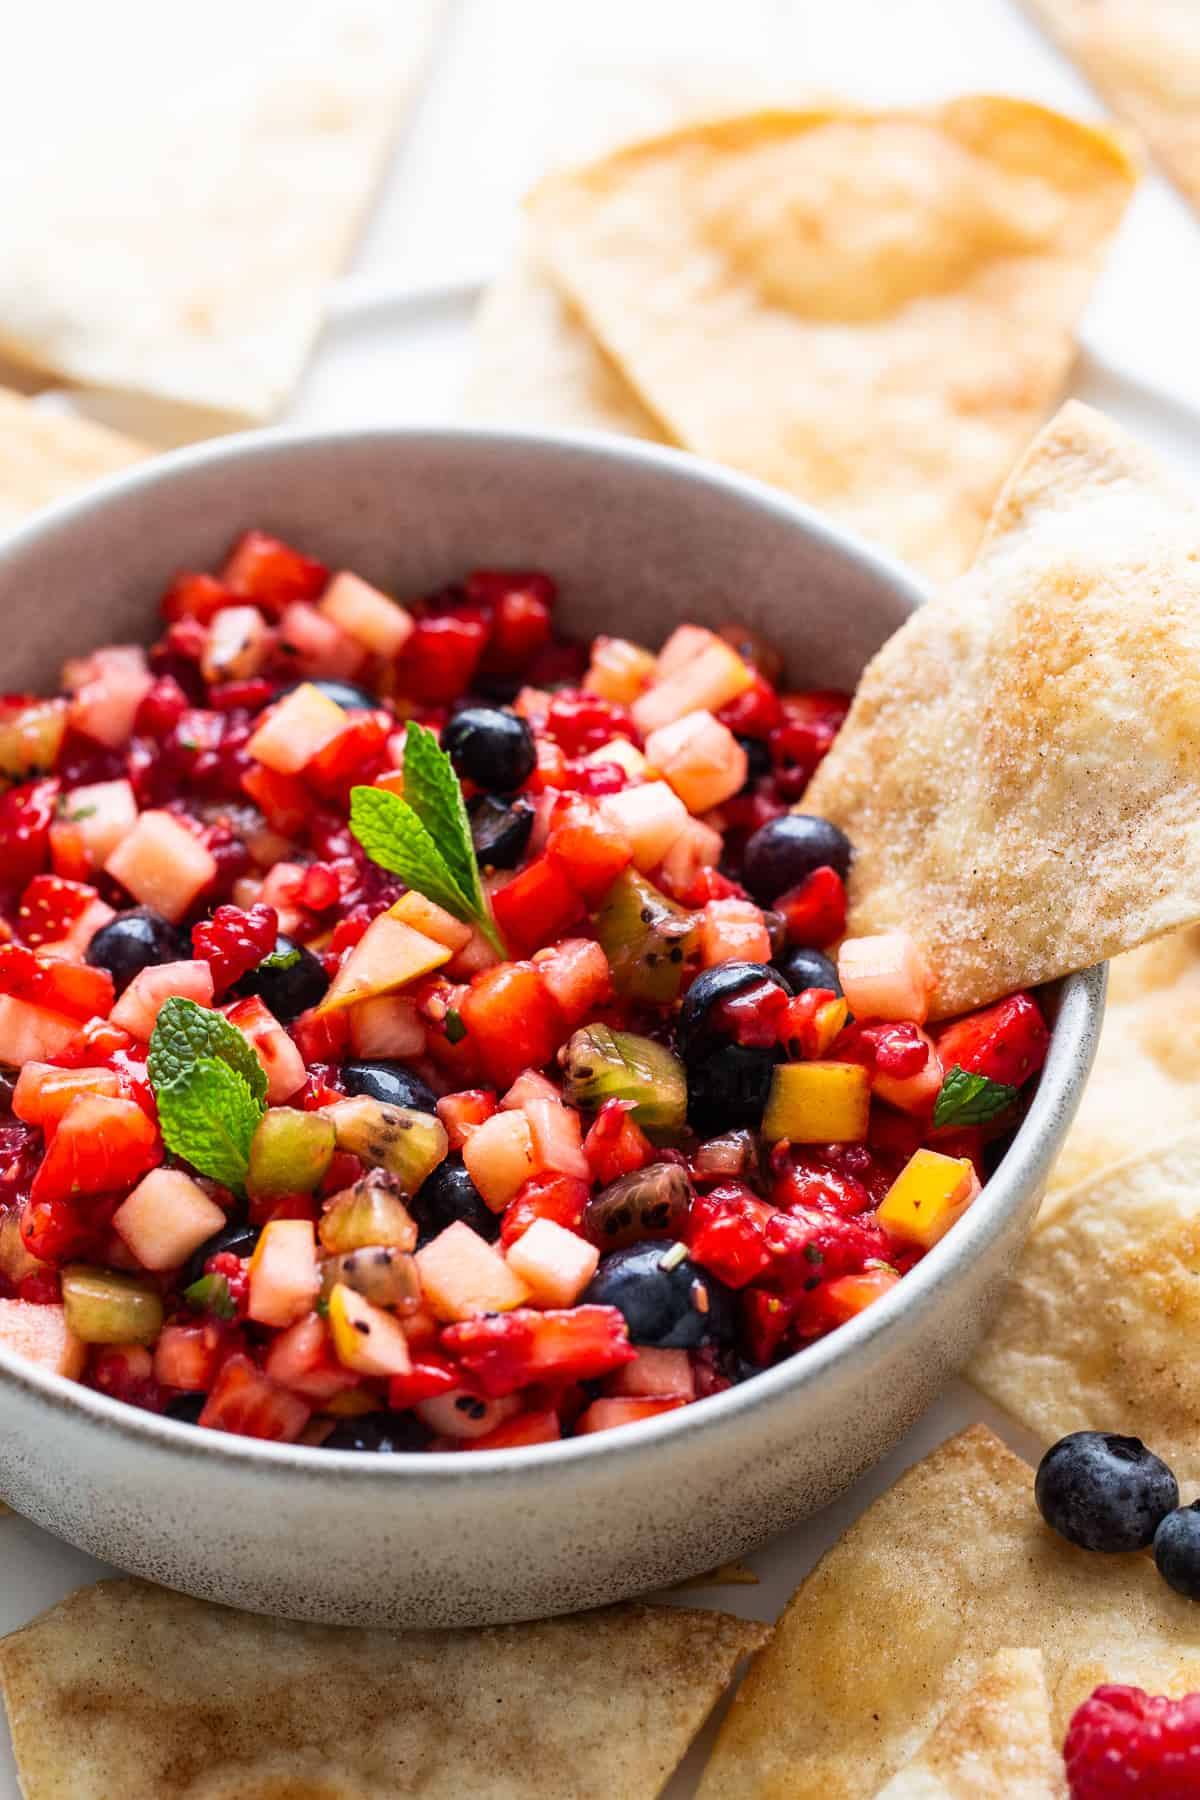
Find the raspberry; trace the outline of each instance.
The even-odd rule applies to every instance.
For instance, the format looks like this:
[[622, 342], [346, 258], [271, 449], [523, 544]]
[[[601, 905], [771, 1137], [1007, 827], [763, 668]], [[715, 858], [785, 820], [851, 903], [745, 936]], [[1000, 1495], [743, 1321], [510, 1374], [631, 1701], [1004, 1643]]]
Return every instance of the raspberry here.
[[193, 927], [192, 940], [195, 955], [210, 964], [215, 987], [219, 990], [231, 986], [273, 951], [278, 933], [278, 915], [272, 906], [256, 904], [247, 911], [232, 905], [219, 905], [211, 918]]
[[1185, 1794], [1200, 1793], [1200, 1692], [1177, 1699], [1148, 1695], [1137, 1687], [1102, 1684], [1075, 1711], [1068, 1729], [1063, 1753], [1072, 1800], [1107, 1800], [1135, 1793], [1139, 1800], [1177, 1800]]
[[226, 1282], [230, 1297], [236, 1308], [239, 1317], [244, 1317], [248, 1301], [249, 1287], [248, 1260], [226, 1251], [218, 1252], [207, 1259], [204, 1266], [206, 1275], [220, 1275]]

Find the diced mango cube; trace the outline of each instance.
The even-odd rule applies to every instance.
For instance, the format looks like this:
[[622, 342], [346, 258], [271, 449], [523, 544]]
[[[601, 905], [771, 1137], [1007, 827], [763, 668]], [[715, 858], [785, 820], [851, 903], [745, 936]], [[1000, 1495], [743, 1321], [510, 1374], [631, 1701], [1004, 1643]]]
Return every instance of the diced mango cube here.
[[763, 1132], [768, 1142], [821, 1143], [858, 1142], [866, 1137], [870, 1098], [870, 1072], [858, 1064], [814, 1061], [779, 1065], [775, 1070], [763, 1121]]
[[549, 1219], [539, 1218], [511, 1246], [507, 1254], [508, 1265], [529, 1288], [536, 1302], [549, 1307], [571, 1307], [576, 1303], [595, 1273], [599, 1260], [599, 1250], [577, 1234]]
[[642, 692], [655, 674], [655, 658], [649, 651], [628, 640], [601, 636], [593, 642], [591, 663], [583, 684], [585, 690], [611, 702], [627, 704]]
[[369, 1301], [345, 1284], [336, 1283], [329, 1297], [328, 1317], [335, 1353], [344, 1367], [367, 1377], [386, 1377], [407, 1374], [412, 1366], [406, 1337], [398, 1320], [390, 1313]]
[[981, 1188], [970, 1158], [952, 1158], [924, 1147], [916, 1151], [894, 1182], [875, 1214], [877, 1221], [893, 1240], [928, 1248], [939, 1241], [968, 1208]]

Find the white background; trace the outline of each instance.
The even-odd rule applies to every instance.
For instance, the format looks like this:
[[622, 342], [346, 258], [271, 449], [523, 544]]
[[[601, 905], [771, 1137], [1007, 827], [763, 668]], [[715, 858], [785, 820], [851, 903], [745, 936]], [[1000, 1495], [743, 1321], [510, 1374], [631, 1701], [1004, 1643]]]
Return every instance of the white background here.
[[[513, 238], [518, 197], [564, 140], [572, 97], [582, 82], [669, 64], [770, 76], [785, 93], [833, 92], [877, 102], [922, 100], [968, 91], [1013, 92], [1098, 117], [1096, 99], [1010, 0], [587, 0], [464, 0], [448, 12], [421, 101], [402, 140], [353, 269], [339, 287], [316, 357], [288, 416], [294, 423], [433, 422], [453, 417], [470, 352], [470, 317], [480, 281], [500, 265]], [[1187, 469], [1200, 469], [1200, 223], [1172, 190], [1151, 174], [1138, 194], [1088, 315], [1073, 392], [1113, 413]], [[762, 1585], [724, 1589], [702, 1600], [771, 1619], [816, 1557], [903, 1467], [971, 1419], [986, 1419], [1027, 1455], [1037, 1451], [959, 1384], [938, 1403], [885, 1462], [832, 1508], [753, 1558]], [[0, 1632], [14, 1628], [82, 1583], [108, 1571], [13, 1516], [0, 1521]], [[123, 71], [105, 68], [102, 32], [71, 72], [95, 97], [108, 77], [119, 87]], [[0, 1735], [0, 1800], [18, 1800], [6, 1736]], [[669, 1792], [674, 1800], [692, 1792], [698, 1750]], [[175, 9], [157, 7], [157, 33], [174, 30]], [[6, 60], [21, 48], [9, 34]]]

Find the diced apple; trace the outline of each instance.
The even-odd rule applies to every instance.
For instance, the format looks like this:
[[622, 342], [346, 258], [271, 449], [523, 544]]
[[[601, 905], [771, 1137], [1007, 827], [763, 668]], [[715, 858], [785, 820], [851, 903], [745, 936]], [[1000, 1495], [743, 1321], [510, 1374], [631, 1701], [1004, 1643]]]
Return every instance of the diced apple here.
[[222, 608], [213, 617], [208, 626], [207, 640], [201, 658], [201, 672], [208, 683], [217, 683], [247, 679], [257, 675], [267, 659], [273, 643], [273, 634], [257, 606], [240, 604]]
[[620, 1397], [595, 1399], [576, 1422], [576, 1435], [580, 1436], [639, 1422], [676, 1409], [687, 1403], [682, 1397]]
[[203, 960], [190, 960], [151, 966], [139, 971], [112, 1010], [110, 1016], [113, 1022], [143, 1041], [149, 1041], [159, 1012], [166, 999], [177, 996], [190, 999], [202, 1006], [211, 1006], [214, 994], [211, 966]]
[[599, 636], [594, 640], [589, 668], [583, 683], [585, 689], [610, 702], [627, 705], [644, 690], [654, 676], [656, 668], [655, 656], [644, 648], [626, 639]]
[[522, 1110], [530, 1100], [543, 1099], [561, 1103], [561, 1092], [547, 1076], [534, 1069], [525, 1069], [499, 1100], [499, 1106], [505, 1110]]
[[933, 979], [923, 950], [909, 934], [898, 931], [844, 940], [838, 953], [838, 974], [850, 1009], [858, 1019], [876, 1019], [924, 1023]]
[[407, 1374], [412, 1366], [407, 1340], [398, 1320], [382, 1308], [375, 1305], [344, 1283], [336, 1283], [329, 1297], [329, 1323], [337, 1358], [347, 1368], [366, 1377], [385, 1377]]
[[660, 650], [655, 662], [653, 680], [659, 682], [665, 680], [692, 661], [717, 641], [717, 634], [708, 629], [692, 624], [686, 624], [678, 627], [673, 631]]
[[463, 1145], [462, 1154], [468, 1173], [485, 1202], [493, 1212], [501, 1212], [534, 1171], [532, 1139], [527, 1119], [522, 1111], [499, 1111], [478, 1125]]
[[770, 938], [760, 908], [751, 901], [731, 897], [707, 902], [704, 908], [701, 936], [701, 957], [705, 968], [727, 961], [744, 961], [758, 963], [769, 963], [771, 956]]
[[113, 1215], [112, 1226], [142, 1266], [154, 1272], [179, 1268], [196, 1249], [225, 1226], [225, 1213], [195, 1181], [183, 1171], [160, 1168], [149, 1171]]
[[462, 1221], [456, 1221], [418, 1251], [416, 1257], [425, 1302], [437, 1318], [444, 1322], [462, 1321], [480, 1312], [507, 1312], [529, 1300], [529, 1290], [497, 1251]]
[[388, 911], [374, 919], [361, 940], [350, 952], [317, 1010], [322, 1013], [351, 1006], [379, 995], [391, 993], [446, 963], [452, 954], [445, 945], [412, 928]]
[[536, 953], [533, 959], [539, 970], [547, 990], [562, 1014], [567, 1025], [572, 1028], [585, 1022], [589, 1014], [611, 996], [611, 976], [608, 961], [601, 946], [594, 939], [564, 939], [554, 946]]
[[635, 701], [631, 708], [636, 725], [645, 736], [695, 710], [706, 710], [714, 714], [753, 683], [753, 673], [732, 648], [719, 639], [714, 639], [694, 657], [685, 662]]
[[349, 1008], [347, 1014], [351, 1046], [356, 1057], [367, 1059], [395, 1059], [407, 1062], [423, 1057], [426, 1045], [426, 1032], [415, 1003], [402, 995], [386, 995], [362, 1001]]
[[64, 1306], [56, 1304], [36, 1304], [18, 1299], [0, 1299], [0, 1346], [51, 1372], [73, 1379], [81, 1377], [86, 1360], [87, 1347], [67, 1326]]
[[167, 811], [149, 810], [144, 812], [105, 860], [104, 869], [140, 903], [149, 906], [174, 923], [181, 919], [204, 889], [216, 879], [219, 866], [209, 850], [187, 826]]
[[747, 780], [748, 755], [733, 733], [708, 710], [693, 711], [652, 732], [645, 743], [647, 764], [662, 775], [692, 814], [707, 812], [741, 790]]
[[569, 1307], [574, 1305], [594, 1275], [599, 1261], [599, 1250], [577, 1234], [551, 1220], [538, 1218], [508, 1249], [507, 1258], [509, 1266], [528, 1287], [535, 1301], [549, 1307]]
[[74, 729], [109, 748], [120, 749], [131, 735], [138, 707], [153, 682], [143, 650], [137, 646], [110, 646], [88, 657], [69, 662], [64, 671], [64, 684], [73, 694], [68, 718]]
[[45, 1061], [60, 1054], [78, 1034], [79, 1022], [29, 1002], [0, 994], [0, 1062], [18, 1068], [29, 1061]]
[[138, 810], [133, 788], [127, 780], [121, 779], [83, 785], [70, 791], [64, 796], [57, 819], [51, 827], [52, 848], [56, 831], [73, 827], [78, 840], [84, 846], [91, 867], [101, 867], [137, 822]]
[[90, 902], [62, 936], [40, 945], [41, 955], [72, 961], [82, 961], [93, 936], [116, 916], [115, 910], [97, 897]]
[[295, 1043], [258, 995], [235, 1001], [224, 1008], [225, 1016], [242, 1034], [255, 1052], [268, 1078], [267, 1099], [272, 1106], [280, 1105], [291, 1098], [306, 1081], [307, 1071], [302, 1055]]
[[344, 730], [349, 720], [345, 710], [310, 682], [305, 682], [271, 707], [246, 746], [249, 755], [279, 773], [294, 774], [303, 769], [321, 749]]
[[42, 1129], [48, 1138], [73, 1100], [81, 1093], [99, 1094], [112, 1098], [120, 1096], [120, 1083], [114, 1070], [103, 1068], [69, 1069], [38, 1061], [29, 1061], [22, 1067], [12, 1097], [12, 1112], [19, 1120]]
[[406, 609], [353, 573], [342, 571], [334, 576], [319, 605], [320, 612], [372, 654], [390, 659], [397, 656], [414, 630], [414, 621]]
[[453, 954], [465, 949], [472, 936], [472, 928], [414, 890], [409, 890], [389, 909], [389, 916], [400, 921], [445, 947]]
[[675, 840], [687, 826], [689, 817], [686, 807], [665, 781], [653, 781], [602, 797], [600, 806], [605, 817], [624, 834], [632, 847], [634, 866], [644, 872], [655, 867], [666, 856]]
[[535, 1172], [552, 1171], [586, 1181], [591, 1179], [590, 1166], [582, 1148], [580, 1114], [564, 1105], [558, 1096], [548, 1097], [536, 1096], [522, 1107], [529, 1126]]
[[313, 1309], [320, 1286], [314, 1225], [305, 1219], [271, 1220], [264, 1228], [250, 1262], [248, 1314], [257, 1323], [285, 1328]]
[[285, 608], [280, 621], [277, 643], [279, 654], [296, 676], [312, 679], [322, 678], [349, 679], [357, 673], [364, 659], [362, 647], [343, 632], [313, 605], [305, 602], [294, 602]]

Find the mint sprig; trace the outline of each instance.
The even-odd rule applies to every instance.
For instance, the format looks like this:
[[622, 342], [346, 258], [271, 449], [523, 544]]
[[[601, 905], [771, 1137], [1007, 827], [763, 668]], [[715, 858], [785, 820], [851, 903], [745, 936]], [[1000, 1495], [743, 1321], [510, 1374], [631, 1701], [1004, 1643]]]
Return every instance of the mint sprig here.
[[388, 790], [365, 786], [351, 789], [351, 831], [371, 859], [461, 921], [478, 927], [500, 956], [507, 953], [482, 889], [462, 790], [450, 760], [430, 730], [412, 721], [406, 730], [403, 797]]
[[995, 1081], [982, 1074], [968, 1072], [956, 1063], [946, 1075], [936, 1101], [933, 1118], [934, 1127], [954, 1126], [961, 1127], [984, 1124], [1008, 1110], [1020, 1092], [1017, 1087]]
[[163, 1142], [169, 1150], [200, 1172], [241, 1193], [249, 1168], [250, 1145], [266, 1106], [267, 1080], [263, 1066], [245, 1038], [220, 1013], [175, 995], [160, 1010], [151, 1039], [147, 1067], [154, 1090]]

